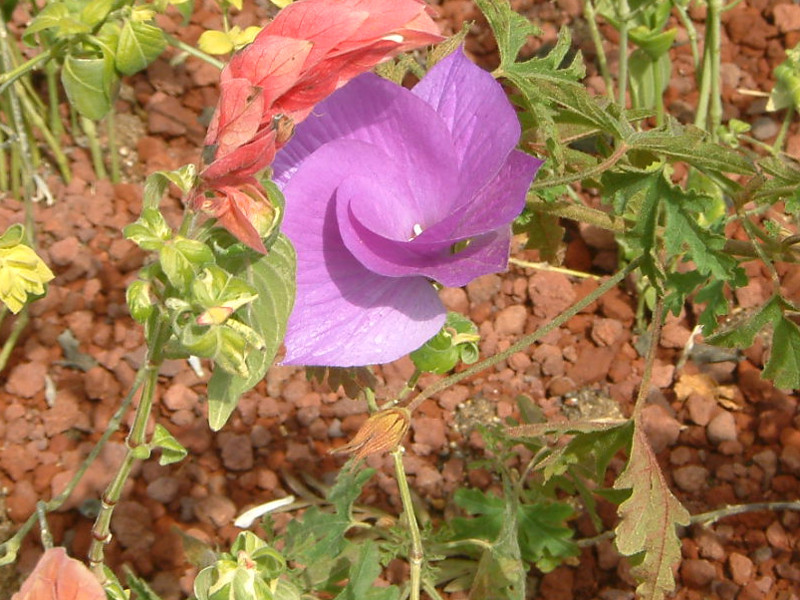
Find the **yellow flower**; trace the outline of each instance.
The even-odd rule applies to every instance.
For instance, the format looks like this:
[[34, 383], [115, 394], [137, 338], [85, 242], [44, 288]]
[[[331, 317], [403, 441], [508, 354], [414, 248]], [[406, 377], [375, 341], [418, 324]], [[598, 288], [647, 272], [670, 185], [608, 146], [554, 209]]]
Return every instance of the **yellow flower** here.
[[8, 247], [0, 247], [0, 300], [14, 313], [18, 313], [26, 303], [29, 295], [42, 295], [45, 291], [44, 284], [55, 278], [53, 273], [35, 252], [28, 246], [21, 244], [16, 244]]

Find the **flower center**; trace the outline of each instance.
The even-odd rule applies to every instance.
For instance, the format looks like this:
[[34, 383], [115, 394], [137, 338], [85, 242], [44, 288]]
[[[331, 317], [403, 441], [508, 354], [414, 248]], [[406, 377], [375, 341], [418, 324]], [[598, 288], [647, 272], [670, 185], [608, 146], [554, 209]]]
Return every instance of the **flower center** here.
[[420, 235], [423, 231], [422, 225], [418, 223], [415, 223], [412, 228], [412, 234], [408, 241], [412, 241], [413, 240]]

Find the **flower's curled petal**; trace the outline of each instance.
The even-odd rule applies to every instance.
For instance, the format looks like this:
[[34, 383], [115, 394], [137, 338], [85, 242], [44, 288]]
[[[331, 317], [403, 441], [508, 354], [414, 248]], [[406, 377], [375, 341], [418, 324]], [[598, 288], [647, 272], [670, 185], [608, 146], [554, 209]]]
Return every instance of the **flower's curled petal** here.
[[424, 277], [390, 278], [367, 270], [350, 252], [342, 241], [335, 218], [335, 193], [338, 186], [363, 156], [356, 152], [344, 155], [355, 159], [331, 162], [331, 154], [338, 154], [335, 145], [330, 145], [309, 158], [283, 191], [294, 200], [287, 204], [282, 228], [297, 250], [297, 300], [289, 322], [285, 343], [287, 348], [285, 364], [351, 366], [390, 362], [416, 349], [436, 333], [444, 322], [445, 311], [434, 289]]

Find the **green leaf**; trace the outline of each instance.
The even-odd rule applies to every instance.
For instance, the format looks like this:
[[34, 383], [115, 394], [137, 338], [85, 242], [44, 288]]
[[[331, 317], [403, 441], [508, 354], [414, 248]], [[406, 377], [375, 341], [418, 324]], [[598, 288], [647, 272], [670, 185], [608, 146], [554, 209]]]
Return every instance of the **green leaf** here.
[[[511, 488], [507, 482], [504, 486], [507, 499], [491, 498], [494, 509], [491, 516], [492, 526], [497, 525], [497, 535], [492, 537], [492, 548], [483, 551], [470, 591], [470, 598], [490, 598], [498, 600], [524, 600], [525, 595], [526, 570], [522, 561], [519, 538], [519, 521], [520, 507], [518, 498]], [[485, 534], [478, 536], [485, 538]]]
[[141, 279], [137, 279], [131, 283], [126, 292], [126, 300], [132, 317], [140, 324], [144, 323], [150, 316], [155, 308], [150, 296], [150, 283]]
[[179, 462], [187, 455], [187, 451], [172, 435], [169, 431], [160, 424], [156, 424], [151, 443], [152, 448], [161, 448], [161, 456], [158, 463], [163, 466]]
[[637, 593], [649, 600], [662, 600], [675, 589], [673, 566], [681, 559], [681, 543], [676, 530], [677, 525], [689, 525], [690, 514], [672, 494], [641, 426], [637, 423], [633, 433], [631, 452], [626, 467], [614, 484], [615, 489], [631, 489], [631, 496], [618, 507], [618, 514], [621, 520], [615, 529], [617, 547], [620, 553], [634, 559], [631, 571], [639, 582]]
[[557, 263], [559, 254], [563, 252], [565, 229], [560, 223], [560, 219], [557, 215], [544, 213], [526, 209], [513, 223], [513, 230], [515, 234], [524, 233], [527, 238], [525, 249], [539, 249], [541, 260], [551, 263]]
[[124, 568], [126, 576], [127, 585], [134, 594], [137, 600], [161, 600], [160, 596], [143, 580], [136, 576], [130, 568], [126, 564]]
[[214, 257], [210, 248], [202, 242], [178, 236], [164, 243], [159, 253], [159, 262], [171, 284], [180, 290], [188, 291], [201, 268], [213, 262]]
[[109, 69], [109, 60], [105, 58], [79, 58], [69, 55], [65, 58], [61, 71], [61, 80], [70, 103], [81, 115], [93, 120], [100, 120], [111, 110], [119, 85], [119, 79], [113, 68]]
[[117, 48], [116, 59], [116, 66], [118, 71], [125, 75], [132, 75], [144, 69], [151, 63], [163, 52], [167, 45], [163, 31], [159, 28], [145, 23], [128, 20], [122, 27]]
[[[566, 558], [577, 555], [578, 549], [572, 539], [573, 531], [564, 524], [573, 514], [573, 510], [567, 503], [553, 502], [538, 502], [531, 504], [519, 504], [518, 508], [513, 520], [518, 526], [515, 530], [522, 559], [536, 566], [545, 572], [553, 570]], [[508, 518], [506, 504], [510, 502], [509, 497], [501, 498], [471, 488], [460, 488], [454, 495], [454, 502], [468, 513], [479, 516], [471, 518], [458, 517], [450, 520], [457, 539], [480, 538], [494, 543], [500, 537], [505, 523]]]
[[485, 16], [495, 36], [501, 56], [501, 66], [505, 67], [514, 63], [521, 49], [526, 42], [528, 37], [541, 34], [541, 30], [526, 18], [512, 10], [507, 0], [476, 0], [477, 5]]
[[171, 183], [177, 186], [183, 194], [188, 194], [190, 190], [194, 187], [197, 177], [196, 172], [196, 168], [194, 164], [188, 164], [176, 170], [170, 171], [158, 171], [148, 175], [145, 182], [143, 196], [143, 210], [148, 208], [157, 209], [164, 194], [169, 184]]
[[33, 46], [36, 42], [34, 35], [38, 32], [54, 28], [56, 37], [64, 37], [84, 33], [89, 33], [91, 29], [89, 25], [77, 19], [70, 14], [70, 10], [66, 3], [60, 2], [54, 2], [46, 5], [33, 19], [23, 33], [23, 41], [27, 44]]
[[795, 323], [783, 316], [774, 325], [770, 356], [765, 366], [762, 377], [773, 381], [776, 387], [781, 389], [792, 390], [800, 389], [800, 330]]
[[672, 121], [664, 128], [634, 132], [625, 141], [633, 149], [644, 150], [659, 156], [663, 155], [674, 160], [686, 162], [707, 174], [714, 173], [736, 173], [748, 175], [755, 175], [755, 165], [739, 152], [723, 145], [707, 141], [705, 131], [690, 125], [685, 126]]
[[125, 227], [123, 231], [126, 238], [131, 240], [145, 250], [154, 251], [159, 251], [164, 245], [164, 243], [172, 237], [172, 231], [161, 213], [157, 208], [144, 208], [140, 217], [136, 222]]
[[773, 296], [767, 303], [756, 312], [750, 315], [743, 321], [737, 320], [724, 327], [720, 327], [719, 331], [706, 339], [706, 343], [717, 345], [744, 349], [750, 347], [753, 343], [756, 335], [767, 325], [771, 323], [776, 323], [783, 318], [782, 307], [782, 302], [779, 296]]
[[353, 563], [350, 569], [347, 585], [335, 598], [335, 600], [396, 600], [399, 596], [399, 589], [395, 587], [381, 588], [373, 586], [375, 580], [380, 574], [382, 569], [379, 560], [379, 553], [377, 545], [371, 541], [366, 541], [359, 544], [359, 553], [357, 558]]
[[90, 26], [90, 28], [94, 28], [107, 18], [114, 4], [113, 0], [92, 0], [85, 5], [80, 14], [80, 20]]
[[462, 357], [462, 352], [466, 352], [466, 356], [470, 358], [478, 352], [476, 343], [479, 339], [477, 326], [464, 316], [454, 312], [448, 312], [445, 324], [439, 332], [421, 347], [409, 355], [417, 368], [421, 371], [443, 374], [453, 369]]
[[257, 290], [259, 297], [238, 311], [237, 316], [263, 338], [265, 345], [264, 351], [249, 353], [246, 359], [249, 377], [235, 376], [221, 370], [215, 370], [208, 384], [209, 410], [209, 424], [214, 431], [218, 430], [225, 424], [235, 408], [242, 393], [250, 389], [263, 378], [272, 362], [283, 340], [289, 315], [294, 302], [295, 286], [295, 252], [287, 238], [281, 234], [266, 255], [260, 255], [256, 258], [232, 258], [228, 261], [221, 259], [218, 264], [246, 281]]

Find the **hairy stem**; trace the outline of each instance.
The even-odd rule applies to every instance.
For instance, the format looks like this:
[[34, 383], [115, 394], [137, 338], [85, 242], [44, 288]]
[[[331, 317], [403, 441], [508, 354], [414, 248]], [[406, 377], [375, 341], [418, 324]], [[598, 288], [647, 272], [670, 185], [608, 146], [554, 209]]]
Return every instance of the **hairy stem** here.
[[445, 389], [508, 358], [513, 354], [526, 348], [562, 325], [582, 310], [618, 284], [641, 264], [641, 257], [637, 257], [623, 269], [607, 280], [592, 292], [574, 304], [538, 330], [524, 337], [504, 351], [480, 361], [468, 369], [445, 378], [428, 387], [415, 397], [407, 406], [408, 410], [412, 412], [425, 400]]
[[402, 459], [403, 451], [402, 447], [399, 447], [392, 452], [400, 497], [403, 508], [403, 513], [410, 536], [409, 560], [410, 570], [410, 600], [420, 600], [421, 570], [424, 555], [422, 543], [416, 515]]
[[108, 175], [106, 169], [103, 158], [103, 151], [100, 144], [95, 123], [87, 117], [81, 116], [80, 121], [81, 127], [87, 138], [94, 170], [99, 179], [106, 179]]
[[621, 141], [614, 152], [601, 162], [591, 168], [559, 177], [553, 177], [537, 181], [530, 187], [531, 191], [549, 188], [561, 185], [565, 185], [604, 173], [621, 159], [629, 149], [629, 146]]
[[618, 102], [621, 108], [626, 107], [628, 68], [628, 37], [630, 14], [630, 8], [627, 0], [618, 0], [617, 5], [617, 14], [620, 26], [619, 31], [620, 36], [619, 45], [618, 90]]
[[[2, 350], [0, 350], [0, 373], [4, 370], [11, 353], [19, 337], [29, 321], [28, 307], [25, 305], [17, 316], [10, 333], [3, 345]], [[5, 314], [6, 307], [2, 306], [3, 310], [1, 316]]]
[[598, 28], [596, 12], [594, 7], [593, 0], [584, 0], [583, 5], [585, 19], [589, 27], [591, 37], [596, 50], [598, 67], [606, 87], [606, 96], [613, 101], [614, 97], [613, 83], [608, 66], [607, 59], [603, 45], [603, 41]]
[[163, 357], [164, 338], [168, 328], [162, 323], [158, 323], [148, 341], [148, 353], [143, 370], [143, 381], [141, 397], [137, 406], [132, 427], [126, 439], [126, 454], [114, 478], [108, 486], [102, 497], [100, 510], [92, 529], [92, 541], [88, 555], [91, 569], [102, 583], [106, 582], [103, 568], [104, 552], [105, 545], [111, 540], [110, 523], [114, 508], [120, 498], [124, 486], [136, 461], [149, 455], [149, 448], [146, 441], [146, 430], [157, 385], [158, 376]]
[[664, 316], [664, 303], [663, 294], [657, 294], [656, 301], [651, 321], [651, 327], [649, 332], [650, 338], [642, 378], [635, 402], [633, 414], [634, 420], [638, 422], [647, 399], [649, 392], [649, 388], [661, 333], [661, 329]]

